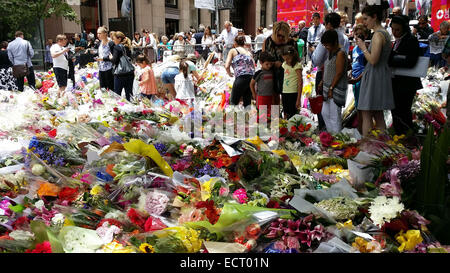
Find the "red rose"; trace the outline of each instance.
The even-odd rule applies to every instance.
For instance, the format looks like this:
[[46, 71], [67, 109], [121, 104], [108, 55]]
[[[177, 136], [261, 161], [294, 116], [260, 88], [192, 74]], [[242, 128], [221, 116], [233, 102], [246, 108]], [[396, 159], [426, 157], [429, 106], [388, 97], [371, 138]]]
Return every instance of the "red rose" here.
[[98, 228], [102, 226], [105, 222], [107, 222], [111, 225], [114, 225], [120, 228], [122, 227], [122, 223], [119, 221], [114, 219], [108, 218], [104, 218], [106, 219], [102, 219], [98, 224], [96, 228]]
[[307, 124], [305, 128], [305, 131], [308, 131], [311, 127], [312, 125], [311, 124]]
[[327, 132], [323, 132], [321, 133], [320, 134], [320, 140], [323, 146], [325, 147], [329, 147], [331, 144], [333, 140], [333, 136], [329, 133]]
[[288, 133], [288, 129], [286, 127], [282, 127], [281, 129], [280, 127], [280, 134], [282, 135], [286, 135]]
[[114, 107], [113, 110], [114, 112], [118, 112], [119, 109], [116, 107]]
[[49, 241], [44, 241], [44, 242], [40, 244], [36, 244], [36, 245], [35, 249], [29, 250], [31, 249], [26, 250], [25, 253], [52, 253], [51, 245]]
[[78, 194], [78, 189], [76, 188], [65, 187], [63, 188], [62, 188], [58, 195], [58, 196], [61, 201], [67, 201], [72, 202], [77, 198]]
[[297, 130], [298, 129], [294, 126], [291, 127], [291, 132], [296, 132]]
[[266, 207], [267, 205], [267, 208], [280, 208], [280, 206], [278, 202], [271, 200], [267, 203]]
[[57, 129], [54, 129], [48, 132], [49, 137], [54, 138], [56, 137], [57, 133]]
[[24, 216], [17, 218], [17, 219], [12, 226], [14, 230], [20, 229], [24, 229], [28, 226], [30, 221], [26, 216]]
[[299, 132], [304, 132], [305, 130], [305, 128], [303, 124], [300, 124], [298, 128]]

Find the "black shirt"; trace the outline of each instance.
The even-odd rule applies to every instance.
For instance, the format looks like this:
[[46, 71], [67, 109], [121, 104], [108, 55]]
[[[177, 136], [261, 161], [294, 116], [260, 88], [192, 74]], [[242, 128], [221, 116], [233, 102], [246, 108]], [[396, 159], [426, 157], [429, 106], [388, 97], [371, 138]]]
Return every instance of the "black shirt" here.
[[0, 50], [0, 69], [6, 69], [12, 66], [12, 64], [9, 59], [7, 52], [7, 50]]
[[422, 28], [418, 25], [417, 25], [413, 27], [417, 29], [418, 39], [421, 40], [425, 39], [428, 40], [429, 36], [434, 33], [434, 31], [427, 23], [427, 26], [423, 28]]

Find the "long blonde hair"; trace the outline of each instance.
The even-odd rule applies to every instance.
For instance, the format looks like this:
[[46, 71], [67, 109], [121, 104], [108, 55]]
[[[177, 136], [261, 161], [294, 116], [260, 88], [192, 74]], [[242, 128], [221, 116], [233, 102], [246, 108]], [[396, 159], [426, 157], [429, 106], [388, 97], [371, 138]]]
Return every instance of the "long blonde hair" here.
[[125, 34], [119, 31], [116, 32], [114, 32], [113, 36], [120, 40], [121, 40], [121, 44], [131, 49], [132, 44], [130, 39], [124, 35]]
[[289, 37], [291, 29], [288, 23], [284, 21], [279, 21], [273, 24], [272, 40], [277, 40], [277, 36], [278, 32], [282, 32], [282, 34], [286, 43], [289, 39]]

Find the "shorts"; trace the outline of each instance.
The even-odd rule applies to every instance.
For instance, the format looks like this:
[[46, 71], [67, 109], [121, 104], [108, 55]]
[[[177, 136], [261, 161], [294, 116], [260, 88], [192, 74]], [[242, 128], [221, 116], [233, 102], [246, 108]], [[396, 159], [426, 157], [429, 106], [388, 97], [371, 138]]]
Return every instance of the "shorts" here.
[[68, 71], [62, 68], [56, 67], [53, 68], [55, 74], [56, 80], [59, 87], [67, 87], [68, 75]]
[[166, 69], [165, 69], [162, 74], [161, 77], [162, 82], [165, 84], [174, 84], [175, 82], [175, 78], [178, 73], [179, 73], [179, 69], [175, 67], [170, 67]]

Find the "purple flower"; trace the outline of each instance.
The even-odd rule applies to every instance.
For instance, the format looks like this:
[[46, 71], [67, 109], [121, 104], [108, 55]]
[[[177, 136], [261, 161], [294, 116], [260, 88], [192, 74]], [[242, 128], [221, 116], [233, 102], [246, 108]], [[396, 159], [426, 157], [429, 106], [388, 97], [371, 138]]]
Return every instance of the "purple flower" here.
[[165, 153], [167, 150], [167, 148], [165, 144], [161, 143], [156, 143], [158, 144], [154, 144], [155, 149], [161, 154], [165, 154]]

